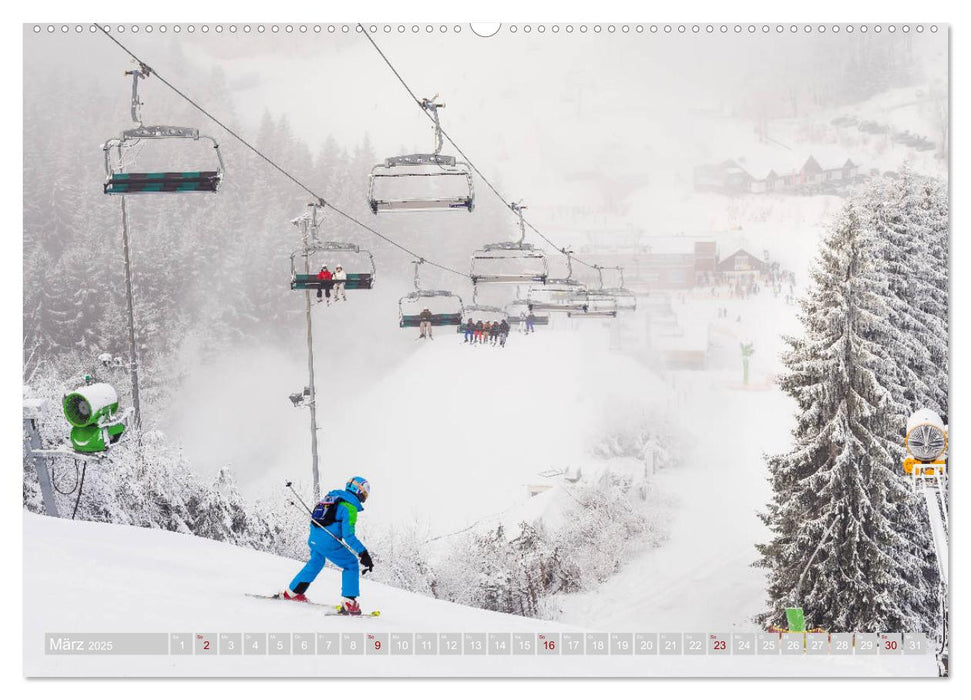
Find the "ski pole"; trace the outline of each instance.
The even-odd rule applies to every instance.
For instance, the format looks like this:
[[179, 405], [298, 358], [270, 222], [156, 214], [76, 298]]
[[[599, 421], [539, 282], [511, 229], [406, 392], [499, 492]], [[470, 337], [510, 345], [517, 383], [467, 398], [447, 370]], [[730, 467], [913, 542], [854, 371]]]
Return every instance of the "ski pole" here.
[[[357, 553], [341, 539], [329, 531], [321, 522], [314, 518], [313, 513], [293, 487], [291, 482], [287, 480], [286, 485], [304, 508], [310, 515], [311, 519], [319, 528], [325, 532], [348, 551], [357, 558]], [[368, 571], [366, 568], [361, 575], [365, 575]]]

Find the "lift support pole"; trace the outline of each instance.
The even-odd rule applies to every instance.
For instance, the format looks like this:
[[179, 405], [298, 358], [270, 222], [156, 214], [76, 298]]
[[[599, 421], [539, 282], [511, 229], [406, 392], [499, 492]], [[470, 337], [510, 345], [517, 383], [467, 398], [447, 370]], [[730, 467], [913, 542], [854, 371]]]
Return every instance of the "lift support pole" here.
[[135, 325], [129, 230], [126, 197], [122, 194], [121, 199], [122, 223], [123, 228], [122, 235], [125, 275], [125, 285], [127, 306], [128, 328], [129, 356], [132, 393], [132, 399], [134, 410], [134, 424], [137, 432], [140, 433], [141, 423], [137, 347]]
[[37, 422], [43, 409], [44, 400], [34, 399], [25, 399], [23, 407], [23, 427], [26, 456], [34, 465], [46, 513], [50, 516], [59, 517], [57, 506], [54, 494], [46, 456], [40, 452], [42, 447], [42, 442]]
[[[310, 396], [309, 397], [312, 460], [313, 495], [315, 504], [320, 500], [320, 487], [318, 445], [318, 432], [316, 406], [315, 372], [313, 346], [312, 313], [312, 300], [310, 291], [308, 287], [305, 291], [305, 303], [307, 334], [308, 366]], [[310, 242], [311, 230], [315, 235], [317, 228], [317, 212], [318, 204], [314, 203], [309, 205], [312, 209], [311, 220], [303, 217], [298, 221], [302, 230], [304, 251], [304, 267], [306, 275], [310, 276]]]

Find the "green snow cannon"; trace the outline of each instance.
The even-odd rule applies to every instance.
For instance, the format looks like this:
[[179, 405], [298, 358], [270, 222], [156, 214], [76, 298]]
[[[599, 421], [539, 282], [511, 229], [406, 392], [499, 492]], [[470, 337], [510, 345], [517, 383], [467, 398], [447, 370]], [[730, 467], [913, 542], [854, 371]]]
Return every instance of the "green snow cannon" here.
[[72, 427], [70, 436], [73, 448], [79, 452], [89, 453], [106, 451], [111, 444], [118, 441], [126, 429], [124, 423], [114, 418], [118, 412], [118, 394], [111, 385], [104, 383], [96, 383], [81, 387], [65, 395], [62, 406], [65, 417]]
[[788, 627], [790, 632], [805, 632], [806, 630], [805, 618], [803, 608], [800, 607], [796, 608], [785, 608]]

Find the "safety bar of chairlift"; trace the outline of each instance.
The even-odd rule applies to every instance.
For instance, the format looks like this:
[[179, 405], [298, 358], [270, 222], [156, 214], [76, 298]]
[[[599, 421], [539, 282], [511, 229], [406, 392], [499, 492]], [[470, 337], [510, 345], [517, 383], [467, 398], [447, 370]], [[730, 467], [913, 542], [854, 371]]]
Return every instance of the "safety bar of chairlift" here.
[[489, 314], [497, 314], [508, 318], [508, 313], [501, 307], [486, 305], [473, 304], [468, 306], [463, 306], [463, 315], [467, 316], [474, 313]]
[[[295, 258], [299, 256], [308, 257], [314, 254], [322, 252], [329, 253], [352, 253], [360, 255], [367, 255], [370, 261], [371, 273], [369, 273], [372, 277], [376, 277], [376, 267], [373, 254], [369, 251], [361, 248], [357, 244], [334, 241], [325, 241], [310, 245], [306, 250], [300, 249], [293, 251], [290, 256], [291, 266], [291, 278], [296, 279], [299, 274], [296, 270]], [[347, 273], [350, 274], [369, 274], [367, 273]]]
[[446, 290], [438, 290], [418, 289], [406, 295], [399, 300], [399, 303], [408, 300], [416, 300], [422, 298], [447, 297], [453, 297], [458, 299], [459, 303], [464, 306], [462, 303], [461, 297], [456, 293]]
[[468, 172], [469, 166], [465, 163], [457, 161], [455, 156], [442, 155], [438, 154], [406, 154], [408, 155], [394, 156], [385, 159], [383, 164], [379, 164], [372, 168], [372, 175], [379, 168], [433, 166], [463, 168]]
[[515, 259], [515, 257], [493, 256], [484, 255], [482, 254], [496, 251], [507, 251], [511, 253], [519, 253], [519, 257], [523, 259], [545, 259], [546, 257], [544, 253], [531, 244], [512, 242], [497, 242], [483, 245], [482, 249], [473, 252], [473, 258], [484, 259]]

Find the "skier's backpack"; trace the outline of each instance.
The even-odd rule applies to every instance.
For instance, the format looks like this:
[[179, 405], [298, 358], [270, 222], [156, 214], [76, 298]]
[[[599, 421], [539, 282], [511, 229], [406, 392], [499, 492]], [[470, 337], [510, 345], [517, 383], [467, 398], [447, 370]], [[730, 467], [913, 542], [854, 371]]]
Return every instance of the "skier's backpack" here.
[[312, 515], [313, 521], [319, 525], [326, 527], [334, 523], [336, 519], [338, 505], [343, 502], [342, 498], [328, 494], [318, 503], [314, 510]]

